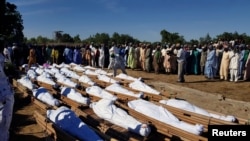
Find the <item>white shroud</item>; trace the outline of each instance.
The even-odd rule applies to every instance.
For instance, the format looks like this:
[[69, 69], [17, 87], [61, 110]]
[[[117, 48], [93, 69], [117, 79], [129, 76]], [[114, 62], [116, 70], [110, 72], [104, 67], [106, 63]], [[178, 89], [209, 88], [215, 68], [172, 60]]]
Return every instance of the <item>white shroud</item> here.
[[71, 79], [64, 77], [59, 77], [58, 79], [57, 77], [57, 82], [58, 82], [66, 86], [68, 86], [74, 88], [77, 86], [77, 83], [73, 82]]
[[36, 79], [37, 75], [37, 74], [34, 70], [30, 69], [27, 71], [27, 75], [30, 79], [34, 79], [32, 80]]
[[67, 68], [61, 68], [60, 71], [62, 73], [67, 77], [77, 79], [80, 77], [77, 73], [76, 75], [76, 72], [72, 71]]
[[61, 90], [61, 94], [69, 98], [70, 99], [82, 104], [88, 104], [90, 103], [90, 99], [85, 97], [80, 93], [75, 91], [75, 89], [68, 87], [62, 87]]
[[44, 71], [41, 75], [37, 76], [37, 79], [35, 80], [51, 85], [56, 85], [56, 84], [52, 78], [51, 77], [49, 73], [45, 72]]
[[68, 108], [64, 106], [62, 106], [55, 110], [47, 110], [47, 112], [46, 113], [48, 118], [58, 126], [68, 133], [76, 137], [80, 140], [89, 141], [102, 141], [104, 140], [100, 138], [97, 133], [94, 132], [88, 125], [81, 121], [82, 120], [78, 117], [76, 115], [73, 111]]
[[102, 99], [97, 102], [91, 103], [90, 107], [92, 107], [96, 115], [114, 124], [129, 130], [130, 131], [138, 134], [142, 136], [148, 136], [151, 131], [150, 127], [146, 124], [144, 124], [139, 121], [133, 117], [128, 114], [127, 112], [120, 108], [116, 107], [113, 103], [115, 101], [108, 99]]
[[122, 94], [132, 96], [137, 98], [141, 98], [143, 96], [143, 92], [136, 93], [132, 91], [128, 90], [120, 85], [120, 84], [115, 83], [113, 84], [112, 84], [108, 86], [105, 88], [106, 90]]
[[49, 105], [54, 106], [58, 106], [60, 104], [59, 100], [55, 98], [43, 87], [39, 87], [38, 89], [34, 89], [32, 90], [33, 94], [33, 96], [40, 100], [41, 101]]
[[90, 79], [87, 75], [83, 75], [77, 80], [80, 82], [85, 83], [92, 86], [93, 85], [96, 83]]
[[97, 77], [99, 81], [100, 80], [108, 83], [118, 83], [120, 82], [106, 75], [101, 75], [100, 73]]
[[106, 99], [116, 100], [118, 98], [115, 96], [103, 89], [98, 86], [91, 86], [89, 87], [88, 87], [85, 89], [88, 94], [101, 98]]
[[96, 69], [95, 72], [99, 74], [106, 75], [108, 74], [105, 70], [101, 69]]
[[39, 67], [36, 67], [35, 70], [36, 73], [40, 75], [42, 75], [42, 74], [44, 71], [44, 69]]
[[76, 65], [71, 69], [77, 72], [84, 72], [86, 69], [81, 66], [77, 65]]
[[128, 105], [130, 108], [147, 116], [162, 122], [175, 127], [197, 135], [201, 134], [204, 130], [203, 125], [197, 124], [195, 125], [187, 123], [183, 121], [181, 121], [170, 112], [166, 109], [161, 106], [156, 105], [148, 101], [142, 100], [143, 99], [140, 99], [136, 100], [130, 101], [129, 100]]
[[134, 81], [138, 79], [136, 78], [135, 78], [126, 74], [122, 73], [119, 73], [121, 74], [114, 76], [117, 78], [123, 79], [131, 81]]
[[24, 76], [22, 77], [16, 81], [20, 83], [22, 84], [22, 85], [30, 90], [34, 89], [35, 87], [35, 86], [27, 76]]
[[96, 70], [97, 69], [91, 66], [87, 66], [83, 67], [85, 69], [90, 70], [88, 69], [92, 70]]
[[160, 93], [160, 92], [154, 89], [146, 84], [139, 80], [135, 80], [135, 81], [129, 84], [129, 87], [135, 90], [142, 91], [143, 92], [147, 92], [153, 94], [159, 95]]
[[203, 115], [210, 117], [211, 117], [222, 120], [233, 122], [236, 120], [234, 116], [228, 115], [227, 116], [215, 114], [213, 113], [211, 113], [207, 111], [206, 110], [196, 106], [184, 100], [170, 99], [168, 100], [161, 100], [159, 101], [160, 103], [168, 105], [174, 107], [184, 110], [192, 112]]
[[84, 73], [84, 74], [89, 75], [94, 75], [95, 76], [100, 75], [93, 70], [87, 69]]

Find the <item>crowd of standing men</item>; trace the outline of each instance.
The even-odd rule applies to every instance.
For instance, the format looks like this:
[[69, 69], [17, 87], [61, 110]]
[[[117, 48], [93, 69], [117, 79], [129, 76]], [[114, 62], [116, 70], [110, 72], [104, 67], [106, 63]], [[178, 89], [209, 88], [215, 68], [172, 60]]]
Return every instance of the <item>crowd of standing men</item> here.
[[33, 64], [37, 63], [41, 65], [45, 63], [51, 64], [54, 63], [58, 64], [63, 62], [67, 64], [73, 63], [77, 64], [86, 65], [103, 68], [113, 69], [115, 77], [117, 69], [121, 69], [123, 73], [127, 73], [126, 68], [134, 70], [140, 70], [148, 72], [172, 74], [178, 74], [177, 82], [185, 82], [185, 74], [203, 75], [209, 79], [214, 79], [218, 77], [222, 80], [237, 82], [239, 79], [246, 80], [250, 80], [250, 63], [249, 46], [242, 41], [234, 40], [236, 41], [219, 41], [215, 43], [202, 44], [198, 45], [182, 44], [177, 43], [175, 44], [157, 44], [141, 43], [135, 44], [131, 43], [117, 44], [114, 41], [109, 47], [103, 43], [101, 44], [94, 44], [93, 42], [89, 44], [78, 46], [57, 46], [49, 45], [22, 47], [18, 47], [15, 44], [11, 47], [6, 47], [4, 50], [4, 55], [7, 61], [14, 63], [17, 66], [27, 63], [29, 67]]

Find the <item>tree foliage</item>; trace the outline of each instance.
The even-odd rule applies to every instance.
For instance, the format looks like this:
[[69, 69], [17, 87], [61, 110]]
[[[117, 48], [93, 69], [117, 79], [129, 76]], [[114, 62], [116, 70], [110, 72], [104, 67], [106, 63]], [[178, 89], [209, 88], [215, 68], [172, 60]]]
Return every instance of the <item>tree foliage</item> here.
[[[33, 37], [29, 39], [25, 38], [23, 32], [24, 27], [23, 26], [23, 22], [21, 14], [17, 10], [17, 6], [8, 2], [5, 0], [0, 0], [0, 38], [4, 38], [8, 43], [14, 43], [12, 42], [21, 43], [40, 44], [44, 44], [52, 42], [57, 43], [89, 43], [93, 42], [96, 44], [104, 43], [110, 45], [112, 41], [118, 44], [122, 44], [131, 42], [136, 43], [142, 42], [137, 39], [127, 34], [121, 34], [114, 32], [111, 36], [106, 33], [96, 33], [95, 35], [91, 35], [89, 38], [82, 40], [81, 39], [79, 34], [73, 37], [71, 35], [60, 30], [58, 31], [54, 31], [54, 39], [50, 39], [46, 37], [42, 37], [40, 34], [37, 38]], [[203, 44], [211, 42], [215, 42], [219, 40], [229, 41], [232, 40], [238, 40], [250, 45], [250, 37], [246, 33], [240, 34], [237, 32], [232, 33], [228, 32], [225, 32], [216, 36], [217, 37], [213, 38], [208, 34], [203, 37], [200, 37], [199, 40], [193, 39], [189, 41], [186, 41], [183, 36], [176, 32], [172, 33], [164, 29], [160, 31], [161, 39], [161, 43], [165, 43], [172, 44], [178, 43], [185, 44], [183, 43], [194, 44]], [[154, 42], [157, 43], [159, 42]]]
[[171, 33], [167, 31], [165, 29], [160, 32], [160, 33], [162, 37], [161, 42], [174, 44], [176, 43], [180, 43], [182, 44], [186, 42], [183, 36], [180, 36], [179, 33]]
[[0, 6], [1, 5], [0, 9], [1, 9], [0, 14], [1, 18], [0, 27], [0, 32], [1, 36], [3, 36], [7, 42], [11, 42], [22, 43], [24, 38], [23, 29], [24, 29], [23, 24], [22, 16], [21, 15], [17, 10], [17, 6], [8, 2], [7, 1], [7, 4], [5, 0], [1, 0]]
[[73, 42], [76, 43], [81, 43], [80, 35], [78, 33], [77, 35], [73, 37]]

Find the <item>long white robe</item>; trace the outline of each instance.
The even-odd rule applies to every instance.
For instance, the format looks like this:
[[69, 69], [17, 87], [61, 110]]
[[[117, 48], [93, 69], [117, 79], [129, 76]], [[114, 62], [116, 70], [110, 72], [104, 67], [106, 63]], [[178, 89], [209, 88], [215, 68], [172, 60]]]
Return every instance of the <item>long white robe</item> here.
[[203, 126], [203, 125], [198, 124], [194, 125], [181, 121], [170, 112], [166, 109], [161, 106], [156, 105], [153, 103], [141, 99], [137, 99], [137, 100], [130, 101], [128, 102], [128, 106], [132, 109], [154, 119], [155, 119], [164, 123], [186, 131], [198, 135], [202, 133], [204, 129]]
[[89, 141], [103, 141], [103, 139], [99, 137], [100, 136], [96, 133], [86, 124], [79, 118], [76, 115], [73, 111], [68, 108], [64, 106], [62, 106], [55, 110], [47, 110], [46, 114], [48, 118], [58, 126], [68, 133], [76, 137], [80, 140]]
[[130, 131], [138, 134], [142, 136], [148, 136], [151, 131], [150, 127], [147, 125], [142, 123], [133, 117], [128, 114], [127, 112], [120, 108], [115, 106], [113, 103], [115, 101], [108, 99], [102, 99], [97, 102], [91, 103], [91, 106], [96, 115], [114, 124], [129, 130]]

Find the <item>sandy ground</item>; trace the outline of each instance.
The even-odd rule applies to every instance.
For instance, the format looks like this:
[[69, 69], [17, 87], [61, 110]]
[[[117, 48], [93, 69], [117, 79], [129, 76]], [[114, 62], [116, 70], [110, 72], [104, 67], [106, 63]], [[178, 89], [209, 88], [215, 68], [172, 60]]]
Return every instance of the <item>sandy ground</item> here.
[[[211, 110], [225, 114], [232, 115], [246, 119], [250, 119], [250, 102], [250, 82], [239, 81], [238, 83], [224, 81], [214, 80], [207, 80], [204, 76], [200, 75], [186, 75], [185, 77], [186, 83], [180, 83], [176, 82], [177, 78], [177, 75], [157, 74], [133, 70], [127, 70], [128, 74], [135, 77], [142, 77], [146, 83], [155, 88], [159, 90], [164, 91], [178, 98], [184, 99], [194, 104], [203, 108]], [[30, 99], [26, 98], [23, 94], [17, 91], [15, 95], [15, 102], [14, 113], [11, 127], [10, 132], [10, 141], [25, 140], [30, 141], [49, 140], [45, 131], [43, 131], [41, 127], [37, 125], [33, 116], [34, 110], [42, 112], [36, 105], [30, 102]]]

